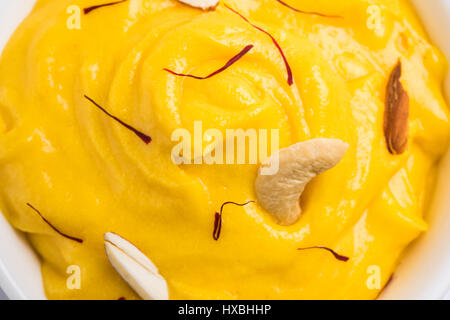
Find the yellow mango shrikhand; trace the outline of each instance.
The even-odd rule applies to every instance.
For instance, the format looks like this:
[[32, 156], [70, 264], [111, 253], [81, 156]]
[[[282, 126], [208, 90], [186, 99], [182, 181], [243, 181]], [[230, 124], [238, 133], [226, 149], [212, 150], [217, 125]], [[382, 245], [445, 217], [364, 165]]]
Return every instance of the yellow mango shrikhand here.
[[437, 174], [437, 162], [448, 147], [450, 133], [448, 108], [440, 90], [447, 68], [444, 56], [431, 44], [410, 2], [403, 0], [220, 0], [130, 0], [111, 2], [107, 0], [40, 0], [15, 33], [2, 53], [0, 65], [0, 209], [11, 224], [25, 233], [40, 257], [46, 294], [49, 299], [364, 299], [376, 299], [392, 275], [406, 247], [428, 227], [424, 219]]

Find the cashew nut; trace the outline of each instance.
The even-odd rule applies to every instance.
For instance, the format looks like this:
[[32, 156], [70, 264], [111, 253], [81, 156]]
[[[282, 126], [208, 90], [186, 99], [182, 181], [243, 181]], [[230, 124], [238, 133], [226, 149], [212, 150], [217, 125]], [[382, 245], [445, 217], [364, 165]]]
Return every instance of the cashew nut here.
[[219, 2], [219, 0], [178, 0], [181, 2], [188, 5], [205, 10], [207, 10], [216, 7]]
[[107, 232], [104, 236], [104, 243], [107, 256], [112, 265], [119, 274], [135, 291], [142, 298], [146, 300], [168, 300], [168, 290], [166, 281], [158, 272], [157, 268], [151, 260], [146, 256], [136, 247], [128, 241], [116, 234]]
[[[348, 148], [349, 145], [338, 139], [313, 139], [307, 141], [295, 144], [280, 150], [269, 158], [259, 169], [255, 184], [255, 190], [259, 204], [274, 217], [277, 223], [281, 225], [292, 225], [298, 220], [301, 214], [300, 202], [299, 199], [309, 181], [321, 173], [337, 165], [342, 158]], [[269, 175], [263, 175], [262, 170], [266, 167], [272, 167], [275, 166], [279, 168], [275, 174]], [[273, 163], [278, 160], [278, 166]]]

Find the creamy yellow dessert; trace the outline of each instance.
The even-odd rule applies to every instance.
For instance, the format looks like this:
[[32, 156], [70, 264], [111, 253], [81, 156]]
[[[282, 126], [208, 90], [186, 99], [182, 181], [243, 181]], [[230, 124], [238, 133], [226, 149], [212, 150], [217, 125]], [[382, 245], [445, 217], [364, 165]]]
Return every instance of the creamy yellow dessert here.
[[[225, 0], [206, 10], [173, 0], [132, 0], [110, 3], [106, 0], [38, 0], [33, 10], [11, 38], [0, 59], [0, 209], [14, 227], [24, 232], [41, 259], [45, 291], [49, 299], [134, 299], [139, 297], [112, 267], [104, 249], [104, 233], [113, 232], [130, 241], [155, 264], [167, 283], [169, 299], [375, 299], [392, 275], [407, 245], [428, 228], [425, 217], [435, 180], [438, 159], [447, 150], [450, 133], [448, 109], [440, 88], [448, 66], [441, 52], [431, 44], [409, 1], [400, 0], [283, 0]], [[309, 182], [300, 198], [301, 214], [289, 223], [281, 224], [258, 198], [255, 182], [261, 164], [175, 164], [171, 156], [173, 131], [184, 128], [193, 133], [195, 121], [202, 121], [203, 129], [279, 129], [279, 149], [317, 138], [338, 139], [349, 146], [337, 165]], [[80, 272], [79, 287], [67, 285], [77, 266]], [[206, 78], [235, 58], [234, 63], [211, 77]], [[249, 203], [243, 206], [229, 204], [220, 209], [225, 202]]]

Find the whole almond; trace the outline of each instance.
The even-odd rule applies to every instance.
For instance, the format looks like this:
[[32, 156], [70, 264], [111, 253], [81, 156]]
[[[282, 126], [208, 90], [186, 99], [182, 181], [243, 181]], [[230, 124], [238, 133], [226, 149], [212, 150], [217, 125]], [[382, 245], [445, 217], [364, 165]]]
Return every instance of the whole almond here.
[[410, 106], [408, 93], [404, 89], [400, 81], [402, 70], [401, 62], [399, 61], [393, 70], [390, 76], [387, 87], [386, 96], [384, 118], [384, 133], [387, 146], [390, 153], [395, 155], [404, 153], [407, 147], [408, 141], [409, 119], [409, 112]]

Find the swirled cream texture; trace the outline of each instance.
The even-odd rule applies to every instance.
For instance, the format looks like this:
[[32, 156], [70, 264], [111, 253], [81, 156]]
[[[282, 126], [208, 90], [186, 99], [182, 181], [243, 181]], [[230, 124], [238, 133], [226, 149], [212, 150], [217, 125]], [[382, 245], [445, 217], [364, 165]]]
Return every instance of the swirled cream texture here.
[[[440, 89], [447, 65], [440, 51], [431, 45], [409, 2], [401, 0], [284, 1], [297, 9], [341, 16], [333, 18], [296, 12], [274, 0], [223, 0], [215, 10], [202, 11], [171, 0], [130, 0], [83, 14], [81, 9], [107, 2], [99, 0], [40, 0], [12, 37], [2, 55], [0, 65], [0, 209], [14, 227], [24, 232], [42, 260], [42, 272], [47, 296], [52, 299], [99, 299], [138, 298], [110, 265], [103, 249], [103, 233], [116, 232], [137, 245], [158, 267], [168, 284], [170, 299], [304, 299], [375, 299], [393, 272], [405, 247], [428, 228], [424, 218], [435, 181], [437, 160], [447, 150], [449, 138], [449, 112]], [[312, 138], [339, 138], [351, 146], [339, 165], [311, 181], [301, 199], [303, 214], [294, 226], [281, 226], [256, 203], [245, 207], [227, 206], [224, 211], [222, 231], [218, 242], [212, 238], [214, 215], [224, 201], [244, 202], [255, 199], [254, 183], [259, 165], [175, 165], [171, 160], [171, 133], [178, 128], [193, 130], [193, 122], [202, 121], [204, 129], [280, 129], [280, 149]], [[402, 83], [410, 98], [409, 138], [407, 151], [399, 156], [388, 153], [383, 133], [384, 102], [389, 75], [400, 58], [403, 68]], [[227, 70], [205, 81], [176, 76], [163, 70], [200, 75], [211, 74], [250, 43], [254, 48]], [[285, 64], [271, 39], [225, 7], [224, 2], [276, 38], [292, 69], [295, 84], [288, 86]], [[86, 94], [111, 113], [154, 139], [148, 145], [85, 99]], [[81, 289], [69, 290], [67, 268], [73, 265], [81, 267]], [[38, 208], [46, 219], [63, 232], [85, 240], [81, 244], [59, 235], [25, 204], [29, 203]], [[347, 262], [338, 261], [326, 250], [297, 251], [297, 247], [324, 245], [350, 258]], [[79, 7], [79, 30], [75, 25]]]

